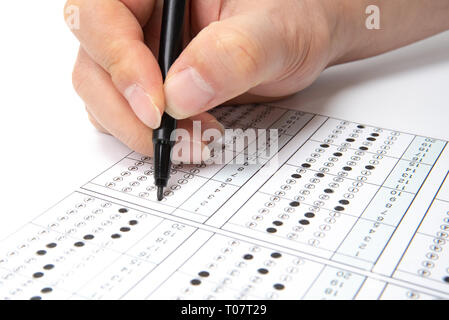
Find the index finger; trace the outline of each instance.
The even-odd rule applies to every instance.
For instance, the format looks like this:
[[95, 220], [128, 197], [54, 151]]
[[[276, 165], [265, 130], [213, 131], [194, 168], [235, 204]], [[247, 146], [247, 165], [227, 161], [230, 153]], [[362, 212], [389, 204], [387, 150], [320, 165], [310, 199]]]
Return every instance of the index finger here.
[[165, 105], [162, 76], [156, 59], [144, 42], [144, 37], [141, 25], [151, 16], [156, 0], [68, 0], [66, 6], [75, 6], [79, 8], [80, 28], [71, 30], [79, 40], [83, 48], [93, 60], [109, 73], [114, 84], [119, 91], [128, 101], [133, 110], [143, 123], [152, 128], [159, 127], [161, 115]]

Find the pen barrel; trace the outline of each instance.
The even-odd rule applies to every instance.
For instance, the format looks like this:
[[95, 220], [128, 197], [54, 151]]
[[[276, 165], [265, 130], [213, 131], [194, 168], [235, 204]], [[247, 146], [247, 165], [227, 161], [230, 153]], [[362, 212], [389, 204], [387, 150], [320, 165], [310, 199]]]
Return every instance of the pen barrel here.
[[[182, 52], [183, 47], [184, 21], [186, 6], [186, 0], [164, 0], [163, 14], [160, 39], [159, 58], [158, 60], [164, 82], [170, 68]], [[166, 187], [170, 178], [171, 156], [171, 152], [175, 142], [175, 138], [173, 135], [176, 129], [176, 120], [164, 112], [162, 118], [160, 128], [153, 131], [154, 159], [154, 174], [155, 184], [158, 188], [158, 199], [162, 200], [162, 187]]]
[[170, 153], [172, 148], [170, 144], [158, 142], [154, 147], [155, 156], [154, 157], [154, 173], [155, 185], [158, 186], [166, 187], [168, 183], [170, 176], [170, 168], [171, 164], [170, 157]]
[[168, 115], [169, 114], [164, 113], [161, 120], [161, 126], [157, 129], [153, 131], [153, 138], [152, 138], [154, 145], [158, 142], [166, 142], [166, 143], [170, 142], [172, 146], [174, 145], [175, 137], [173, 134], [177, 124], [177, 120]]
[[154, 158], [154, 177], [156, 186], [161, 186], [166, 187], [170, 177], [171, 157], [171, 152], [173, 147], [175, 143], [175, 138], [174, 134], [176, 126], [176, 120], [165, 113], [162, 118], [162, 124], [160, 128], [153, 131]]
[[182, 52], [183, 46], [184, 25], [186, 6], [186, 0], [164, 0], [162, 24], [161, 29], [161, 33], [159, 53], [159, 58], [158, 60], [164, 81], [170, 68]]

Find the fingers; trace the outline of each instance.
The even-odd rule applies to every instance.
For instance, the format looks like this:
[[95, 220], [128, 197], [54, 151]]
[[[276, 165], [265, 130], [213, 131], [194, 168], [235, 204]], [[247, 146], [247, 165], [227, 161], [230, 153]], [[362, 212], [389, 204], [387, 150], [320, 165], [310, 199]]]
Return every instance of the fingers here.
[[[147, 126], [151, 128], [159, 128], [161, 117], [165, 103], [162, 78], [158, 64], [154, 56], [145, 44], [141, 25], [150, 17], [156, 0], [124, 0], [120, 1], [102, 0], [69, 0], [66, 5], [74, 5], [78, 7], [80, 12], [80, 28], [72, 30], [80, 41], [83, 48], [88, 55], [109, 74], [115, 87], [126, 100], [140, 120]], [[119, 102], [123, 103], [123, 99]]]
[[89, 112], [96, 121], [102, 127], [132, 149], [140, 153], [148, 155], [152, 153], [152, 130], [140, 121], [129, 106], [126, 100], [115, 87], [108, 73], [92, 60], [81, 47], [79, 53], [72, 77], [75, 90], [89, 108]]
[[109, 133], [103, 126], [102, 127], [90, 112], [88, 107], [86, 105], [86, 111], [88, 115], [88, 118], [92, 125], [100, 132], [105, 134], [109, 134]]
[[118, 0], [120, 1], [129, 9], [139, 22], [141, 26], [144, 26], [149, 20], [152, 15], [153, 12], [157, 2], [157, 0]]
[[201, 31], [192, 41], [172, 67], [168, 75], [165, 86], [166, 104], [166, 111], [175, 118], [182, 119], [200, 113], [234, 98], [259, 85], [281, 76], [287, 63], [289, 53], [286, 52], [283, 38], [270, 19], [262, 14], [256, 15], [247, 14], [232, 17], [222, 21], [213, 23]]
[[180, 120], [176, 131], [177, 138], [176, 143], [172, 151], [172, 160], [175, 164], [180, 162], [197, 164], [210, 159], [212, 155], [209, 146], [210, 143], [218, 141], [224, 134], [224, 127], [211, 115], [207, 113], [204, 113], [188, 119]]
[[[118, 91], [113, 84], [108, 73], [93, 61], [81, 47], [73, 74], [73, 83], [76, 91], [85, 103], [91, 122], [99, 131], [111, 134], [116, 137], [130, 148], [142, 154], [150, 156], [153, 154], [152, 135], [152, 129], [141, 122], [130, 108], [126, 100]], [[184, 120], [179, 122], [179, 128], [184, 129], [188, 132], [188, 136], [193, 138], [189, 142], [189, 146], [200, 152], [193, 152], [175, 155], [174, 160], [181, 161], [186, 163], [193, 162], [204, 161], [209, 153], [207, 147], [208, 141], [203, 141], [202, 134], [206, 129], [215, 129], [223, 133], [223, 128], [214, 117], [208, 114], [204, 114], [193, 118]], [[197, 121], [201, 121], [201, 134], [197, 138], [193, 133], [193, 120]]]

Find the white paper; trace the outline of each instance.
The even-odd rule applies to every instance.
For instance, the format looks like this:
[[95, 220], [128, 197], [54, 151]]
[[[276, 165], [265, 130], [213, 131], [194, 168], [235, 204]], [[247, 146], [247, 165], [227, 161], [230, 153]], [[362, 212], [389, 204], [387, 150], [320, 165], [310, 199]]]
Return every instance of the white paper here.
[[[2, 145], [0, 194], [2, 199], [0, 219], [0, 298], [41, 299], [169, 298], [269, 298], [422, 299], [449, 298], [449, 293], [444, 278], [448, 275], [446, 233], [449, 192], [448, 173], [449, 107], [449, 32], [385, 55], [328, 69], [311, 87], [288, 100], [278, 103], [270, 125], [291, 109], [307, 112], [300, 119], [308, 124], [299, 132], [294, 124], [281, 139], [280, 168], [265, 167], [235, 175], [235, 167], [203, 170], [169, 200], [161, 204], [139, 196], [140, 189], [151, 185], [151, 177], [127, 193], [105, 187], [105, 183], [141, 159], [112, 137], [97, 133], [88, 123], [83, 104], [72, 90], [70, 75], [78, 45], [67, 29], [61, 15], [62, 7], [50, 2], [28, 2], [28, 10], [22, 10], [20, 2], [8, 2], [7, 12], [21, 12], [20, 20], [13, 14], [4, 15], [0, 21], [3, 30], [15, 30], [1, 34], [5, 49], [1, 54], [2, 113], [0, 131]], [[393, 129], [401, 133], [390, 152], [375, 169], [356, 197], [338, 217], [324, 218], [323, 212], [334, 212], [335, 204], [354, 181], [356, 169], [351, 171], [314, 218], [305, 218], [303, 210], [311, 207], [336, 173], [327, 174], [293, 213], [283, 211], [315, 172], [313, 166], [294, 184], [284, 199], [271, 200], [270, 193], [277, 191], [290, 173], [328, 132], [315, 129], [344, 120], [351, 122], [344, 131], [353, 130], [354, 123], [367, 125], [363, 132], [383, 127], [382, 139]], [[431, 147], [398, 200], [393, 201], [392, 194], [403, 171], [418, 152], [421, 137], [432, 137]], [[276, 206], [259, 221], [259, 207], [272, 202]], [[265, 232], [272, 221], [282, 221], [275, 234]], [[195, 206], [216, 190], [221, 190], [204, 206]], [[35, 21], [32, 29], [16, 21]], [[384, 214], [386, 201], [391, 202], [390, 214]], [[233, 183], [221, 183], [231, 175]], [[257, 225], [248, 229], [254, 217]], [[324, 155], [315, 164], [324, 163]], [[45, 256], [35, 253], [45, 249]], [[30, 52], [30, 47], [43, 49]], [[138, 170], [150, 165], [145, 162]], [[298, 223], [307, 219], [309, 224]]]
[[260, 164], [250, 165], [227, 164], [207, 166], [197, 165], [175, 165], [163, 202], [157, 202], [153, 183], [151, 158], [131, 152], [110, 167], [103, 170], [48, 210], [28, 222], [0, 243], [0, 296], [5, 299], [360, 299], [436, 299], [449, 297], [446, 243], [449, 230], [449, 183], [448, 174], [449, 152], [446, 141], [288, 109], [273, 104], [218, 108], [212, 113], [227, 126], [239, 128], [252, 121], [258, 129], [279, 129], [279, 147], [276, 157], [263, 159]]

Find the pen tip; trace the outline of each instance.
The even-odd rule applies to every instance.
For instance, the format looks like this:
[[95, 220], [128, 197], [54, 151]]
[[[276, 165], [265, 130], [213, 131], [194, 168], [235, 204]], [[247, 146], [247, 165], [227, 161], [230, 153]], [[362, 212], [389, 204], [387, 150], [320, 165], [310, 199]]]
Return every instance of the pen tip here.
[[163, 197], [164, 199], [163, 191], [163, 187], [159, 186], [157, 190], [157, 197], [158, 201], [162, 201]]

